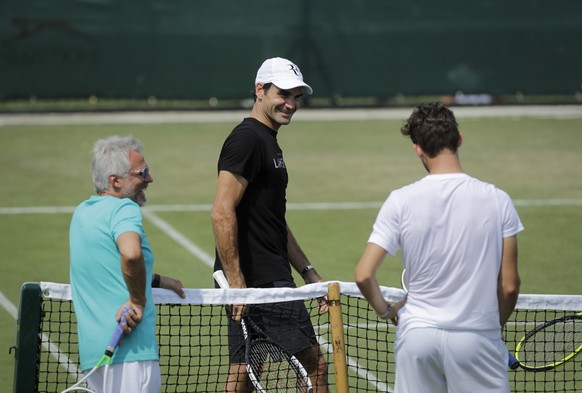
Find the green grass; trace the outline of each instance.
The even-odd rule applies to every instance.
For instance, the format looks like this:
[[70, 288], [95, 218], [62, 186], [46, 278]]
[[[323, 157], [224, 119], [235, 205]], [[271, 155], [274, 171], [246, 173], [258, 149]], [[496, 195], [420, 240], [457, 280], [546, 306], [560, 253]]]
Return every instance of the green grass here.
[[[582, 246], [579, 237], [582, 232], [582, 184], [579, 180], [582, 160], [582, 120], [507, 120], [503, 119], [461, 120], [464, 143], [460, 151], [463, 167], [470, 174], [497, 185], [518, 200], [576, 199], [579, 205], [553, 206], [516, 206], [526, 228], [518, 237], [523, 293], [581, 294]], [[0, 173], [3, 185], [0, 195], [0, 207], [73, 206], [93, 194], [90, 171], [90, 148], [95, 139], [112, 134], [132, 134], [144, 141], [146, 158], [151, 168], [154, 181], [147, 193], [150, 205], [211, 204], [216, 185], [216, 160], [223, 141], [234, 124], [207, 124], [47, 126], [43, 127], [0, 127]], [[381, 202], [390, 191], [426, 175], [407, 141], [399, 132], [402, 121], [344, 121], [340, 122], [296, 122], [282, 129], [279, 136], [290, 176], [288, 203], [327, 202]], [[0, 290], [13, 303], [17, 305], [20, 285], [27, 281], [45, 281], [68, 282], [68, 228], [70, 213], [55, 214], [0, 214]], [[377, 209], [355, 210], [289, 210], [289, 223], [304, 250], [325, 279], [353, 281], [353, 270], [368, 237]], [[145, 227], [156, 256], [156, 271], [177, 276], [189, 287], [208, 287], [212, 286], [211, 269], [146, 220]], [[209, 211], [197, 212], [162, 212], [156, 213], [208, 254], [213, 255], [213, 242]], [[15, 322], [4, 309], [0, 309], [0, 384], [11, 392], [14, 358], [7, 350], [15, 341]], [[379, 273], [381, 283], [399, 287], [400, 259], [387, 259]]]

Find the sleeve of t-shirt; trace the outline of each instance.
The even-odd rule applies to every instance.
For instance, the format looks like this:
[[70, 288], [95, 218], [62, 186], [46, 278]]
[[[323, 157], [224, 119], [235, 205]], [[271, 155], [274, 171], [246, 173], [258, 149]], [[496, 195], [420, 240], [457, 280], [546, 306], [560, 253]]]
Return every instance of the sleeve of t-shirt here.
[[247, 128], [241, 128], [232, 132], [226, 139], [221, 151], [218, 163], [218, 172], [223, 170], [241, 175], [250, 182], [254, 181], [260, 167], [260, 154], [258, 154], [260, 143], [260, 139], [255, 132]]
[[501, 190], [497, 190], [498, 192], [498, 198], [502, 210], [503, 234], [504, 238], [512, 236], [524, 230], [524, 227], [522, 223], [511, 199], [507, 193]]
[[136, 232], [143, 238], [143, 221], [141, 209], [136, 203], [128, 199], [122, 199], [122, 203], [114, 210], [111, 222], [111, 228], [113, 236], [115, 240], [122, 234], [128, 232]]
[[388, 252], [389, 255], [394, 256], [400, 248], [399, 224], [398, 205], [396, 198], [393, 193], [392, 193], [384, 203], [379, 212], [373, 226], [373, 230], [367, 242], [373, 243], [381, 247]]

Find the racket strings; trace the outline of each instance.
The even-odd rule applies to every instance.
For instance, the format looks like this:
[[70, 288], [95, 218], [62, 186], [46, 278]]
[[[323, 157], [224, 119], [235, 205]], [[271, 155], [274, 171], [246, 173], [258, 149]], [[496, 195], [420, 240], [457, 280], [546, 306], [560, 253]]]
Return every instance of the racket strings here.
[[279, 347], [267, 341], [259, 340], [255, 340], [252, 344], [249, 350], [249, 365], [260, 383], [267, 392], [306, 392], [307, 390], [299, 372], [290, 360], [287, 354]]
[[560, 363], [574, 355], [582, 349], [582, 319], [575, 318], [558, 322], [541, 329], [526, 339], [523, 343], [518, 354], [520, 361], [525, 364], [532, 367], [542, 367], [554, 365]]

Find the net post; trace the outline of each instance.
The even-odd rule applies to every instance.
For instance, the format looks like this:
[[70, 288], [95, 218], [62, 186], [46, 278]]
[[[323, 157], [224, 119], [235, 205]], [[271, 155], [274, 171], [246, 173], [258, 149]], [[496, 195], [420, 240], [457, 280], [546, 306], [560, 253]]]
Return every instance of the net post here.
[[40, 340], [40, 328], [42, 300], [42, 293], [38, 283], [24, 283], [21, 287], [20, 294], [17, 326], [15, 356], [14, 381], [14, 392], [23, 393], [35, 393], [38, 376], [37, 370]]
[[329, 317], [331, 328], [332, 341], [334, 356], [334, 366], [336, 377], [336, 389], [337, 393], [349, 393], [345, 347], [342, 314], [340, 298], [341, 296], [339, 282], [333, 282], [328, 284]]

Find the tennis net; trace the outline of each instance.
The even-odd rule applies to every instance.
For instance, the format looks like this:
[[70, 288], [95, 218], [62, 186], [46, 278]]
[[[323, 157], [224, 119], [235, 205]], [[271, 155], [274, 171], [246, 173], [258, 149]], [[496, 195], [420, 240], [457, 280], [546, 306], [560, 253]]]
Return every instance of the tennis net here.
[[[224, 304], [266, 304], [298, 300], [303, 300], [309, 312], [322, 351], [328, 364], [330, 390], [336, 393], [336, 368], [330, 319], [329, 314], [319, 312], [317, 299], [328, 294], [327, 282], [294, 288], [246, 289], [186, 289], [186, 299], [180, 298], [170, 291], [153, 289], [158, 315], [157, 331], [162, 375], [162, 392], [222, 392], [229, 367], [227, 326]], [[20, 393], [37, 392], [60, 392], [75, 383], [79, 378], [76, 323], [69, 285], [53, 283], [23, 284], [19, 309], [17, 356], [15, 375], [15, 390]], [[394, 352], [395, 327], [378, 319], [354, 283], [341, 282], [341, 318], [349, 392], [392, 392], [394, 381]], [[545, 321], [582, 311], [582, 296], [540, 295], [520, 295], [516, 311], [506, 327], [505, 336], [510, 351], [527, 332]], [[520, 369], [508, 371], [513, 392], [582, 392], [582, 355], [552, 370], [543, 372], [529, 372]], [[382, 287], [383, 294], [390, 301], [398, 300], [404, 295], [401, 289]]]

